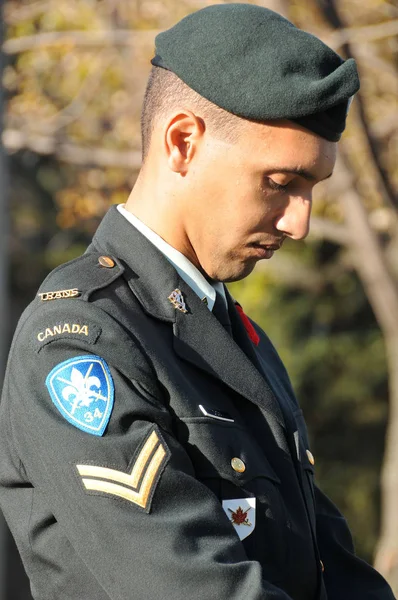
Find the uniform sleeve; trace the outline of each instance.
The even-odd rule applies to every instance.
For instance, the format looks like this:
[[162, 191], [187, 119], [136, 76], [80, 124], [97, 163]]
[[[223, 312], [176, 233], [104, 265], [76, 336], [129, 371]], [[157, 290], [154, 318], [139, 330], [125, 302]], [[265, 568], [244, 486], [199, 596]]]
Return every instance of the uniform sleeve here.
[[333, 504], [316, 486], [315, 495], [317, 507], [317, 535], [319, 551], [324, 565], [324, 579], [328, 600], [395, 600], [392, 590], [382, 576], [368, 564], [355, 555], [352, 539], [348, 526], [344, 518]]
[[[130, 598], [189, 600], [209, 598], [220, 600], [290, 600], [283, 591], [264, 581], [260, 564], [247, 558], [242, 545], [217, 499], [210, 490], [196, 479], [193, 466], [186, 452], [174, 437], [171, 415], [153, 391], [139, 351], [131, 345], [123, 344], [123, 331], [114, 333], [107, 339], [106, 324], [98, 318], [98, 329], [102, 325], [102, 336], [89, 338], [91, 319], [75, 324], [81, 328], [88, 322], [88, 329], [82, 333], [65, 330], [65, 337], [51, 326], [51, 336], [42, 325], [24, 328], [14, 346], [9, 365], [5, 398], [9, 408], [13, 442], [30, 482], [40, 493], [77, 556], [82, 569], [88, 569], [110, 600], [126, 600]], [[37, 337], [41, 335], [44, 344], [37, 349]], [[76, 571], [76, 579], [84, 574]]]

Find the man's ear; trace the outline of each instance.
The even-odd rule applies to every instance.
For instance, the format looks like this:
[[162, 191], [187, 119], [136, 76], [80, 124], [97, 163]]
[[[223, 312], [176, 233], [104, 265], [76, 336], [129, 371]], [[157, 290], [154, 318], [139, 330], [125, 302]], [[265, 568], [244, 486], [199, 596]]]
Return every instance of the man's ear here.
[[185, 175], [203, 137], [205, 130], [205, 125], [203, 120], [190, 111], [184, 110], [174, 114], [169, 120], [165, 130], [164, 140], [168, 163], [169, 167], [173, 172]]

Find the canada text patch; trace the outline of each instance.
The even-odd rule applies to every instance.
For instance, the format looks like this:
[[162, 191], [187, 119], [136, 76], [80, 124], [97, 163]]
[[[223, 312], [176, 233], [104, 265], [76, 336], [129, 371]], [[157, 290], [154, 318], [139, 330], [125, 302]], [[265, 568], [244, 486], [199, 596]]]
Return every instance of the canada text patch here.
[[39, 331], [35, 335], [34, 343], [38, 351], [45, 345], [58, 339], [65, 338], [79, 339], [91, 344], [96, 343], [101, 333], [101, 329], [97, 324], [93, 323], [70, 321], [66, 321], [54, 322], [49, 322]]
[[56, 366], [49, 374], [46, 379], [46, 384], [53, 402], [59, 411], [67, 421], [76, 427], [88, 433], [99, 436], [103, 435], [111, 415], [114, 399], [114, 387], [112, 377], [108, 365], [101, 357], [93, 355], [75, 357], [63, 362]]

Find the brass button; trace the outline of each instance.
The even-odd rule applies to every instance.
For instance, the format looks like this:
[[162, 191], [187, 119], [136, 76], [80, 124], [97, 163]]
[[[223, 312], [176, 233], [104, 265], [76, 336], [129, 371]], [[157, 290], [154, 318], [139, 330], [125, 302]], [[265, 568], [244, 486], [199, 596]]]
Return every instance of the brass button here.
[[246, 466], [244, 462], [240, 459], [236, 457], [233, 457], [231, 461], [231, 465], [234, 471], [239, 472], [237, 473], [242, 473], [246, 470]]
[[325, 569], [324, 564], [322, 560], [320, 560], [321, 569], [322, 573], [326, 570]]
[[100, 256], [98, 259], [99, 264], [103, 267], [108, 268], [113, 268], [115, 265], [115, 261], [111, 258], [108, 256]]
[[314, 465], [315, 463], [315, 459], [313, 455], [309, 449], [307, 449], [306, 452], [308, 459], [311, 465]]

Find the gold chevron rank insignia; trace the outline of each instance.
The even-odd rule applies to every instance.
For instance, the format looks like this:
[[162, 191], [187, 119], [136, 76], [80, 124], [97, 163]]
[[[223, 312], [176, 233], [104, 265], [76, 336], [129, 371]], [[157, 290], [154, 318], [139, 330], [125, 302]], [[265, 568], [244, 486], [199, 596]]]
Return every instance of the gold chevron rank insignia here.
[[146, 439], [132, 465], [127, 473], [109, 468], [85, 464], [77, 465], [77, 469], [82, 479], [83, 484], [88, 493], [101, 494], [122, 498], [137, 505], [149, 513], [153, 495], [161, 475], [170, 457], [170, 453], [168, 448], [158, 432], [154, 428]]

